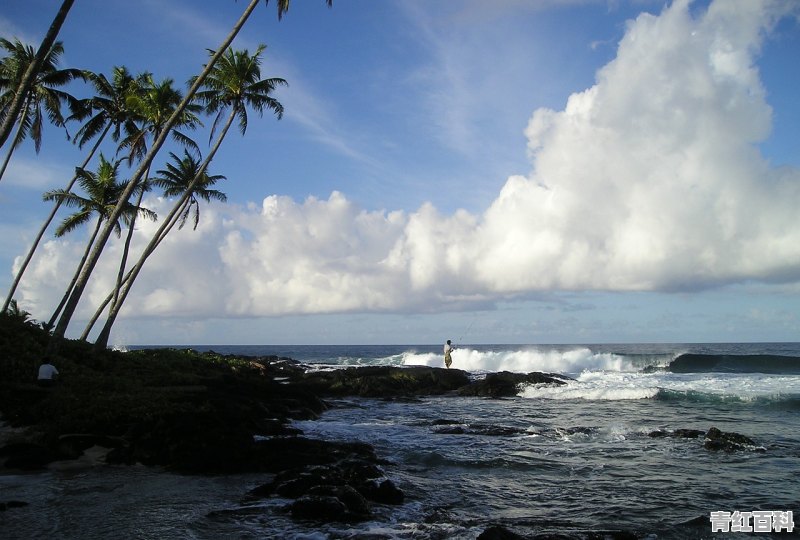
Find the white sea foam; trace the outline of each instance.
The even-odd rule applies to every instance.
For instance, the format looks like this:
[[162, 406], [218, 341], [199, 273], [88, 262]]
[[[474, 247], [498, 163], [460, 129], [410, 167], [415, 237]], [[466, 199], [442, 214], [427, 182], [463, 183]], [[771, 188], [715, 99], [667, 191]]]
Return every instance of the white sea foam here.
[[[491, 372], [506, 371], [527, 373], [533, 371], [573, 374], [588, 370], [632, 371], [636, 369], [626, 357], [610, 353], [593, 353], [589, 348], [577, 347], [569, 350], [541, 349], [536, 348], [517, 350], [491, 351], [480, 351], [468, 348], [456, 349], [452, 354], [454, 368], [475, 372]], [[403, 365], [421, 365], [441, 367], [443, 363], [442, 355], [433, 353], [405, 353], [403, 360]]]
[[646, 373], [599, 371], [584, 371], [574, 380], [563, 386], [533, 385], [525, 387], [519, 395], [526, 398], [555, 399], [622, 400], [654, 398], [659, 392], [667, 391], [679, 394], [730, 399], [741, 401], [753, 401], [763, 399], [779, 399], [786, 396], [800, 395], [800, 376], [754, 374], [708, 373], [677, 374], [673, 373]]

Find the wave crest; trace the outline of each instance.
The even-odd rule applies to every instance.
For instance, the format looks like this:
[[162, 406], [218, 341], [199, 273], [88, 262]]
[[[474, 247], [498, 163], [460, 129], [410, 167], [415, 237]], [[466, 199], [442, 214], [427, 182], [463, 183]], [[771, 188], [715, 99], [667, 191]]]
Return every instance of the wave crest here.
[[[469, 348], [457, 348], [452, 354], [454, 368], [475, 372], [494, 372], [505, 371], [526, 373], [534, 371], [573, 374], [591, 370], [626, 372], [638, 369], [628, 357], [612, 353], [596, 353], [585, 347], [581, 347], [562, 351], [553, 349], [530, 349], [495, 351], [481, 351]], [[403, 356], [403, 365], [422, 365], [434, 367], [443, 367], [443, 356], [439, 354], [407, 352]]]

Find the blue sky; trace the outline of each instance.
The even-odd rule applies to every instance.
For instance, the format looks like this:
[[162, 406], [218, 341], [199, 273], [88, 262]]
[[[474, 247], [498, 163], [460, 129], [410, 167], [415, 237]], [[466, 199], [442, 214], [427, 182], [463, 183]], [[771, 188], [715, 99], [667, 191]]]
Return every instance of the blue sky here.
[[[468, 343], [535, 343], [797, 341], [800, 334], [800, 226], [796, 218], [800, 192], [800, 64], [800, 3], [789, 1], [670, 2], [639, 0], [505, 0], [403, 1], [336, 0], [330, 10], [321, 2], [296, 0], [280, 23], [273, 5], [257, 10], [233, 46], [252, 50], [266, 43], [261, 74], [286, 79], [290, 85], [275, 94], [287, 110], [283, 120], [252, 115], [246, 136], [229, 135], [210, 171], [224, 176], [228, 204], [203, 208], [199, 230], [182, 230], [164, 243], [145, 269], [111, 335], [114, 344], [333, 343], [436, 343], [448, 338]], [[182, 82], [196, 72], [244, 7], [244, 2], [78, 0], [60, 35], [66, 49], [63, 65], [108, 73], [115, 64]], [[58, 129], [48, 125], [40, 155], [24, 143], [0, 184], [0, 290], [9, 289], [15, 265], [49, 208], [40, 199], [42, 191], [63, 186], [84, 155]], [[48, 242], [24, 279], [17, 301], [37, 319], [48, 319], [83, 249], [84, 232]], [[6, 0], [0, 8], [0, 35], [37, 43], [49, 24], [59, 1]], [[68, 334], [76, 335], [110, 286], [119, 245], [109, 246]], [[164, 215], [169, 204], [153, 192], [146, 205]], [[135, 245], [142, 247], [156, 226], [140, 224]], [[199, 129], [195, 137], [205, 151], [208, 133]], [[72, 93], [85, 97], [89, 89], [75, 84]]]

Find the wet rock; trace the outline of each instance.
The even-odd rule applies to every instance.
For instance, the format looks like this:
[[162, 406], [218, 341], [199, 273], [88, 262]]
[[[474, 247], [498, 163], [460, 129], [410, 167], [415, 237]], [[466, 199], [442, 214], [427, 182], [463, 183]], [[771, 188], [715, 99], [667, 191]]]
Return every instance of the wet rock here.
[[0, 502], [0, 511], [5, 511], [11, 509], [23, 507], [30, 505], [26, 502], [20, 501], [11, 500], [13, 501]]
[[260, 458], [262, 471], [271, 472], [276, 472], [316, 465], [331, 465], [343, 460], [357, 460], [363, 463], [377, 464], [381, 463], [370, 445], [358, 442], [349, 442], [327, 441], [302, 437], [288, 437], [282, 438], [269, 439], [257, 442], [256, 455]]
[[525, 538], [513, 532], [504, 527], [497, 525], [493, 525], [484, 530], [477, 538], [477, 540], [522, 540]]
[[473, 382], [467, 386], [460, 389], [457, 393], [462, 396], [476, 396], [496, 398], [501, 397], [512, 397], [518, 394], [521, 386], [531, 384], [544, 384], [563, 385], [567, 383], [562, 376], [537, 372], [532, 372], [528, 374], [505, 372], [501, 372], [488, 374], [484, 379]]
[[439, 428], [434, 431], [438, 434], [455, 435], [467, 434], [466, 429], [462, 426], [447, 426], [445, 427]]
[[756, 445], [754, 441], [748, 437], [734, 432], [723, 432], [715, 427], [711, 427], [705, 435], [705, 439], [704, 446], [707, 450], [731, 452], [745, 450], [765, 452], [765, 449]]
[[678, 429], [673, 432], [673, 437], [684, 438], [697, 438], [703, 435], [703, 430], [687, 429]]
[[375, 481], [365, 482], [356, 489], [367, 499], [381, 504], [396, 505], [404, 504], [404, 492], [395, 486], [393, 482], [387, 479], [379, 484]]
[[343, 517], [347, 514], [347, 509], [344, 503], [334, 496], [312, 496], [308, 495], [300, 498], [295, 501], [288, 506], [292, 516], [295, 519], [307, 520], [319, 522], [324, 522], [341, 521]]
[[467, 424], [465, 425], [444, 425], [444, 427], [439, 427], [434, 430], [438, 434], [461, 435], [465, 434], [468, 435], [494, 436], [506, 437], [520, 435], [526, 431], [518, 428], [503, 426], [499, 426], [487, 424]]
[[429, 395], [443, 395], [469, 384], [469, 378], [466, 372], [460, 370], [425, 367], [365, 366], [328, 371], [318, 371], [305, 374], [301, 380], [295, 381], [295, 386], [306, 389], [312, 393], [324, 396], [354, 396], [388, 398]]
[[[327, 465], [315, 465], [289, 469], [278, 473], [272, 481], [250, 491], [248, 496], [258, 498], [276, 496], [298, 499], [299, 504], [290, 506], [291, 514], [299, 519], [307, 519], [304, 513], [320, 505], [324, 516], [326, 509], [333, 511], [337, 505], [331, 498], [335, 498], [346, 506], [348, 515], [336, 519], [340, 521], [360, 521], [370, 514], [369, 501], [384, 504], [402, 504], [404, 494], [388, 479], [379, 484], [373, 479], [383, 477], [382, 471], [372, 463], [357, 457], [349, 457]], [[333, 518], [314, 518], [325, 522]]]
[[432, 421], [430, 425], [435, 426], [441, 426], [458, 425], [463, 423], [461, 421], [446, 419], [439, 419]]
[[705, 432], [701, 430], [689, 429], [677, 429], [673, 431], [660, 429], [649, 432], [647, 436], [654, 438], [670, 437], [675, 438], [697, 438], [705, 434]]
[[371, 517], [371, 508], [366, 499], [356, 490], [350, 486], [339, 486], [321, 485], [313, 488], [289, 505], [287, 507], [294, 519], [309, 520], [317, 522], [357, 522], [366, 520]]
[[345, 521], [349, 521], [354, 519], [361, 520], [368, 518], [371, 514], [371, 508], [369, 503], [365, 497], [353, 487], [347, 485], [339, 486], [323, 486], [312, 488], [307, 495], [311, 497], [320, 496], [331, 496], [335, 497], [345, 505], [348, 515]]

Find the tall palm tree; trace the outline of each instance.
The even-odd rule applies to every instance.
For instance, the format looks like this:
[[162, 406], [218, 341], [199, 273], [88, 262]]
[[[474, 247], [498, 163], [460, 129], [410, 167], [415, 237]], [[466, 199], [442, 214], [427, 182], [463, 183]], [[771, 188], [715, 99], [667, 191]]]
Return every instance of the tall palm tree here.
[[218, 150], [233, 122], [238, 118], [240, 131], [245, 134], [247, 126], [247, 108], [252, 107], [262, 116], [265, 109], [273, 111], [279, 119], [283, 116], [283, 107], [271, 94], [277, 86], [286, 85], [286, 80], [278, 78], [261, 79], [261, 54], [266, 47], [261, 44], [252, 56], [247, 50], [238, 51], [228, 50], [217, 63], [208, 75], [202, 90], [197, 93], [197, 98], [206, 104], [206, 110], [210, 113], [217, 113], [212, 130], [212, 134], [226, 111], [227, 118], [219, 135], [211, 150], [199, 167], [196, 175], [188, 185], [182, 196], [173, 206], [169, 214], [134, 267], [132, 276], [127, 280], [118, 298], [110, 309], [108, 318], [103, 330], [95, 343], [97, 348], [105, 348], [110, 334], [110, 328], [113, 324], [121, 306], [146, 259], [160, 241], [159, 237], [169, 224], [173, 217], [180, 212], [195, 187], [202, 179], [206, 169]]
[[[261, 0], [250, 0], [242, 14], [199, 75], [194, 81], [183, 100], [165, 125], [165, 129], [171, 129], [189, 103], [193, 101], [195, 95], [219, 59], [228, 48]], [[65, 307], [57, 326], [55, 327], [49, 353], [57, 350], [66, 332], [69, 323], [87, 283], [94, 264], [87, 264], [85, 271], [81, 274]], [[162, 132], [154, 142], [151, 148], [142, 160], [123, 194], [123, 199], [127, 201], [133, 191], [166, 139], [166, 132]], [[112, 230], [108, 223], [99, 236], [101, 241], [90, 255], [88, 262], [96, 261], [102, 253], [102, 246]], [[289, 7], [290, 0], [276, 0], [279, 20]], [[116, 219], [122, 211], [122, 206], [118, 205], [112, 214], [112, 219]], [[325, 0], [328, 6], [332, 5], [332, 0]]]
[[[80, 108], [67, 119], [82, 121], [88, 119], [76, 133], [73, 139], [81, 148], [95, 136], [99, 136], [82, 164], [76, 171], [85, 169], [106, 137], [110, 132], [114, 141], [118, 141], [122, 133], [130, 133], [135, 130], [134, 113], [127, 105], [127, 96], [136, 89], [134, 78], [125, 67], [114, 67], [110, 82], [104, 75], [84, 71], [84, 78], [91, 83], [96, 93], [94, 97], [80, 101]], [[49, 215], [41, 227], [17, 273], [3, 305], [3, 310], [7, 309], [26, 270], [46, 231], [49, 227], [61, 205], [61, 200], [57, 198]], [[71, 190], [78, 177], [77, 171], [65, 188], [67, 192]]]
[[[111, 214], [126, 184], [118, 179], [119, 162], [111, 163], [101, 154], [98, 168], [96, 173], [84, 170], [78, 170], [78, 182], [86, 195], [82, 196], [73, 192], [60, 189], [47, 192], [43, 197], [45, 201], [60, 200], [63, 205], [79, 208], [76, 212], [66, 217], [55, 231], [56, 236], [60, 237], [74, 230], [97, 216], [97, 221], [88, 241], [87, 246], [64, 296], [47, 325], [52, 325], [69, 297], [70, 290], [74, 285], [86, 262], [91, 249], [104, 222], [110, 219]], [[127, 204], [121, 217], [124, 221], [130, 221], [137, 212], [155, 220], [155, 215], [152, 211]], [[119, 219], [111, 224], [118, 237], [122, 234]]]
[[24, 97], [28, 94], [29, 90], [47, 55], [51, 49], [60, 30], [75, 0], [64, 0], [49, 28], [32, 61], [20, 78], [17, 85], [14, 98], [9, 105], [8, 112], [5, 117], [0, 117], [0, 148], [5, 144], [12, 130], [18, 116], [23, 107]]
[[[22, 107], [15, 118], [17, 129], [0, 169], [1, 180], [14, 151], [22, 140], [29, 136], [33, 141], [36, 152], [40, 152], [43, 126], [43, 117], [46, 112], [50, 122], [59, 127], [65, 127], [65, 120], [61, 110], [62, 104], [67, 103], [75, 109], [78, 105], [78, 100], [57, 88], [67, 84], [77, 78], [83, 78], [83, 71], [74, 68], [58, 69], [58, 63], [64, 51], [63, 46], [60, 42], [56, 42], [45, 57], [27, 92], [22, 98]], [[31, 46], [26, 46], [17, 38], [13, 42], [0, 37], [0, 46], [9, 53], [0, 63], [0, 117], [4, 120], [14, 113], [12, 106], [17, 97], [17, 89], [25, 73], [34, 60], [36, 54]]]
[[80, 110], [67, 119], [85, 121], [84, 125], [75, 133], [74, 139], [80, 148], [100, 134], [99, 141], [103, 139], [113, 127], [112, 137], [113, 141], [119, 141], [123, 135], [135, 131], [136, 112], [129, 104], [130, 97], [138, 92], [138, 79], [133, 76], [125, 66], [115, 66], [112, 70], [110, 81], [104, 74], [97, 74], [90, 71], [84, 71], [84, 78], [93, 86], [95, 95], [80, 102], [82, 106]]
[[[223, 192], [210, 188], [217, 182], [226, 178], [221, 175], [210, 175], [205, 171], [201, 171], [202, 162], [184, 149], [184, 155], [183, 160], [171, 151], [170, 155], [174, 163], [168, 163], [165, 169], [157, 171], [157, 175], [152, 182], [155, 186], [162, 188], [164, 196], [168, 198], [181, 197], [189, 190], [189, 196], [185, 201], [179, 212], [174, 214], [152, 249], [143, 253], [141, 257], [147, 259], [177, 223], [179, 229], [183, 228], [191, 215], [194, 229], [199, 225], [200, 200], [207, 202], [214, 200], [221, 202], [227, 202], [227, 197]], [[98, 348], [104, 348], [107, 344], [111, 328], [120, 309], [114, 309], [115, 304], [112, 304], [113, 317], [111, 313], [95, 343]], [[114, 299], [116, 290], [107, 296], [106, 300], [99, 308], [82, 334], [81, 339], [86, 339], [96, 321], [108, 305]], [[133, 268], [122, 280], [126, 286], [129, 282], [133, 273]], [[191, 189], [189, 187], [197, 176], [200, 178]]]
[[[128, 135], [120, 146], [129, 150], [129, 162], [146, 154], [149, 140], [156, 139], [163, 129], [166, 121], [182, 100], [182, 93], [174, 87], [172, 79], [166, 79], [157, 84], [151, 74], [147, 73], [136, 78], [137, 91], [128, 96], [127, 103], [138, 115], [139, 121], [133, 129], [129, 129]], [[171, 130], [172, 137], [179, 143], [199, 153], [199, 149], [192, 139], [178, 129], [187, 128], [193, 129], [201, 123], [196, 113], [200, 112], [201, 108], [198, 104], [189, 104]], [[134, 232], [135, 216], [128, 225], [128, 230], [119, 267], [112, 306], [116, 304], [120, 288], [121, 289]], [[144, 174], [139, 186], [136, 206], [140, 206], [144, 193], [150, 189], [149, 168]]]
[[136, 78], [135, 83], [137, 90], [128, 94], [126, 104], [129, 109], [136, 112], [138, 123], [126, 125], [127, 133], [120, 145], [120, 150], [127, 149], [129, 162], [140, 160], [146, 156], [150, 142], [156, 140], [162, 132], [167, 132], [179, 143], [200, 153], [197, 144], [188, 136], [180, 130], [185, 128], [194, 129], [201, 124], [198, 114], [203, 108], [193, 102], [187, 105], [171, 127], [167, 128], [166, 123], [184, 99], [180, 90], [174, 87], [174, 81], [168, 78], [156, 83], [151, 73], [143, 73]]
[[228, 112], [228, 119], [238, 118], [240, 131], [244, 135], [248, 124], [247, 107], [252, 108], [262, 116], [265, 109], [273, 110], [280, 119], [283, 113], [283, 106], [271, 95], [276, 87], [288, 85], [284, 79], [278, 78], [261, 79], [261, 55], [267, 46], [261, 44], [251, 56], [247, 50], [228, 50], [217, 63], [203, 84], [203, 89], [197, 92], [197, 99], [205, 105], [207, 114], [216, 114], [209, 140], [213, 138], [216, 129]]

